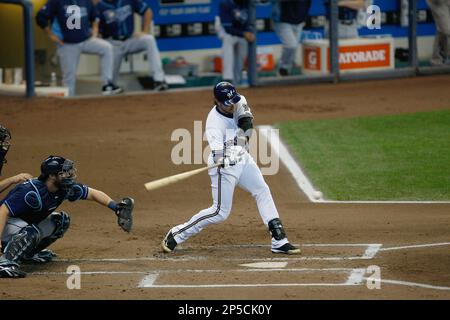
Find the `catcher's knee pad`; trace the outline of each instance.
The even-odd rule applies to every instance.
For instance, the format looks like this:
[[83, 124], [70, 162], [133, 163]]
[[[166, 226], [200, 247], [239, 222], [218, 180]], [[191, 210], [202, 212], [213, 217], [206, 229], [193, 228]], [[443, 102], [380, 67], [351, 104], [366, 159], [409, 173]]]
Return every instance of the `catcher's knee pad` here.
[[50, 219], [55, 223], [55, 229], [53, 233], [50, 237], [51, 238], [56, 240], [57, 239], [63, 237], [63, 236], [68, 229], [70, 225], [70, 217], [66, 212], [62, 211], [58, 213], [54, 213], [50, 215]]
[[270, 231], [273, 238], [277, 240], [281, 240], [287, 237], [283, 227], [280, 219], [279, 218], [275, 218], [268, 222], [269, 231]]
[[40, 241], [40, 231], [36, 226], [32, 225], [28, 225], [22, 229], [19, 233], [15, 234], [8, 243], [4, 250], [4, 257], [8, 260], [15, 262], [19, 262], [25, 256], [26, 256], [33, 251]]

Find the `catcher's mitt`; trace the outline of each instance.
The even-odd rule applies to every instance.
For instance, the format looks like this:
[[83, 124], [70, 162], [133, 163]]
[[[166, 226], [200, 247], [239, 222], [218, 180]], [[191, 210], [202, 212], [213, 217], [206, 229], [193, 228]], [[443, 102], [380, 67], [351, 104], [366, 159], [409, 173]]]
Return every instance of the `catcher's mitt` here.
[[134, 207], [134, 201], [133, 199], [129, 197], [124, 197], [117, 205], [117, 209], [116, 214], [118, 218], [118, 224], [124, 231], [129, 232], [131, 231], [133, 221], [133, 217], [132, 215]]

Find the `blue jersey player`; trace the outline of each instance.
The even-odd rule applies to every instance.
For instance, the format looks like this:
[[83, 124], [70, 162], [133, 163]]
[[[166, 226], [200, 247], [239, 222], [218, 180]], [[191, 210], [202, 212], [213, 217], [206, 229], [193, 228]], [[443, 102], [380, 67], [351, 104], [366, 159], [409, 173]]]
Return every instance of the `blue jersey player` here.
[[[100, 20], [100, 32], [103, 38], [109, 41], [113, 47], [114, 53], [114, 58], [113, 81], [116, 82], [118, 77], [122, 60], [127, 55], [142, 52], [147, 53], [150, 71], [153, 75], [154, 83], [154, 90], [159, 91], [169, 89], [165, 81], [165, 75], [162, 66], [159, 50], [154, 36], [149, 34], [152, 17], [152, 11], [145, 1], [141, 0], [102, 0], [97, 4]], [[140, 32], [134, 32], [134, 13], [141, 15], [143, 19]]]
[[222, 55], [223, 63], [222, 78], [227, 82], [233, 83], [235, 86], [240, 85], [242, 78], [242, 72], [249, 42], [255, 41], [255, 29], [250, 20], [248, 12], [249, 0], [221, 0], [219, 4], [219, 9], [220, 25], [218, 28], [218, 35], [222, 42]]
[[105, 40], [98, 38], [98, 32], [99, 20], [97, 11], [91, 0], [48, 0], [46, 4], [37, 12], [36, 21], [39, 26], [46, 31], [51, 40], [57, 44], [57, 52], [62, 70], [64, 86], [68, 87], [70, 96], [75, 95], [76, 73], [81, 53], [95, 54], [100, 56], [101, 64], [101, 73], [103, 85], [103, 94], [106, 95], [121, 93], [123, 89], [115, 85], [112, 78], [113, 58], [113, 51], [111, 45]]
[[[70, 226], [70, 216], [65, 212], [54, 212], [63, 201], [92, 200], [113, 210], [119, 218], [117, 223], [126, 231], [130, 231], [132, 220], [131, 214], [133, 209], [134, 200], [130, 198], [124, 198], [119, 202], [114, 201], [106, 193], [76, 182], [76, 169], [73, 161], [57, 156], [50, 156], [41, 163], [41, 173], [38, 179], [32, 179], [18, 185], [8, 193], [6, 197], [0, 201], [0, 234], [3, 254], [0, 258], [0, 277], [11, 278], [25, 277], [25, 273], [20, 268], [20, 263], [27, 261], [37, 263], [50, 262], [56, 255], [51, 250], [45, 249], [51, 244], [63, 236]], [[129, 214], [128, 222], [121, 220], [122, 214], [126, 210]]]
[[[0, 125], [0, 177], [2, 170], [3, 166], [6, 162], [6, 155], [9, 150], [11, 143], [11, 134], [9, 130], [4, 126]], [[12, 185], [23, 182], [32, 177], [29, 173], [22, 173], [17, 175], [16, 175], [0, 181], [0, 193], [4, 191]]]

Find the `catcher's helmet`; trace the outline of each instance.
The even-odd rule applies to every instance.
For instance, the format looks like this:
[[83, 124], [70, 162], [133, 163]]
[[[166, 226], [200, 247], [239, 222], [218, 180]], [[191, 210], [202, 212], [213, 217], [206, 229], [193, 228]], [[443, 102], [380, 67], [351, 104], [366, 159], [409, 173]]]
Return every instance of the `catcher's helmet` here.
[[53, 156], [51, 155], [41, 163], [41, 173], [39, 177], [40, 180], [46, 180], [50, 174], [54, 174], [62, 177], [60, 182], [63, 189], [69, 189], [75, 183], [76, 175], [76, 170], [75, 165], [73, 161], [59, 156]]
[[235, 104], [240, 101], [241, 97], [237, 92], [236, 89], [231, 83], [223, 81], [215, 85], [214, 90], [214, 96], [217, 102], [218, 102], [226, 106], [229, 106]]

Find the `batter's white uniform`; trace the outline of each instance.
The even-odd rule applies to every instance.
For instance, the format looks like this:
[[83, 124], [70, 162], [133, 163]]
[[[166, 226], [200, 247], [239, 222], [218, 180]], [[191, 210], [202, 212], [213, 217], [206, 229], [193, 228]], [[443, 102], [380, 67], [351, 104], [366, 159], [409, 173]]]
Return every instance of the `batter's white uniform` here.
[[[225, 168], [214, 168], [209, 170], [211, 181], [213, 203], [211, 207], [200, 211], [187, 222], [172, 228], [171, 231], [177, 244], [184, 242], [189, 238], [197, 234], [208, 225], [213, 223], [217, 224], [227, 219], [231, 211], [232, 207], [234, 189], [237, 185], [252, 194], [256, 201], [259, 212], [264, 223], [267, 227], [269, 221], [280, 217], [275, 205], [269, 188], [264, 179], [260, 170], [252, 157], [244, 148], [237, 146], [233, 146], [234, 152], [243, 152], [241, 160], [233, 166]], [[225, 142], [230, 142], [234, 141], [239, 131], [238, 122], [240, 118], [247, 117], [253, 117], [250, 110], [247, 105], [245, 97], [241, 95], [241, 100], [236, 104], [233, 116], [222, 114], [215, 105], [207, 117], [206, 126], [206, 134], [210, 148], [215, 152], [223, 152]], [[287, 238], [279, 240], [272, 238], [272, 248], [278, 248], [289, 242]], [[208, 165], [214, 165], [213, 155], [212, 151], [208, 160]]]

